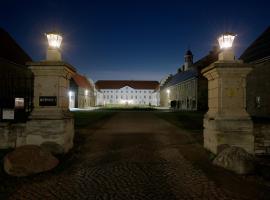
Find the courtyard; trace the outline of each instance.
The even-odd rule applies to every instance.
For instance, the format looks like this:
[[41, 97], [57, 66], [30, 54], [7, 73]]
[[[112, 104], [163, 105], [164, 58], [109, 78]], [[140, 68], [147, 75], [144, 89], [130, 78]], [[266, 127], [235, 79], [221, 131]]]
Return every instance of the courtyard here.
[[143, 109], [115, 109], [114, 108], [90, 111], [80, 111], [74, 112], [75, 120], [75, 144], [73, 149], [66, 155], [59, 157], [61, 162], [58, 167], [51, 171], [24, 178], [17, 178], [8, 176], [1, 169], [0, 178], [1, 183], [0, 190], [0, 199], [51, 199], [159, 199], [270, 199], [269, 182], [258, 175], [239, 176], [211, 164], [213, 155], [204, 149], [202, 145], [202, 121], [203, 113], [195, 112], [175, 112], [167, 110]]

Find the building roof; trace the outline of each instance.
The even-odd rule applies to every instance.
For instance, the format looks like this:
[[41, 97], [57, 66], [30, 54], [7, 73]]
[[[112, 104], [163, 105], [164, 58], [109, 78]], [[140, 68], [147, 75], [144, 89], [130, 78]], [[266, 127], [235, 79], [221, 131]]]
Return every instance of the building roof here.
[[127, 80], [98, 80], [95, 84], [97, 89], [118, 89], [122, 88], [126, 86], [128, 86], [134, 89], [152, 89], [154, 90], [158, 88], [159, 86], [159, 82], [157, 81], [145, 81]]
[[88, 79], [84, 76], [79, 74], [76, 74], [72, 76], [72, 78], [77, 85], [79, 87], [87, 89], [93, 89], [93, 87]]
[[174, 75], [167, 78], [167, 79], [163, 85], [162, 84], [161, 88], [171, 87], [169, 86], [175, 85], [192, 78], [200, 76], [200, 71], [204, 68], [208, 66], [212, 63], [218, 60], [218, 54], [219, 52], [217, 48], [215, 46], [212, 51], [209, 52], [209, 54], [199, 60], [190, 66], [190, 69], [186, 71], [180, 71]]
[[19, 46], [16, 42], [6, 31], [1, 28], [0, 29], [0, 57], [4, 59], [8, 60], [14, 63], [22, 65], [25, 65], [25, 63], [32, 60], [28, 54]]
[[244, 60], [244, 62], [251, 62], [266, 58], [266, 57], [270, 57], [270, 25], [252, 44], [248, 47], [240, 57], [241, 60]]
[[212, 50], [205, 56], [199, 60], [194, 63], [191, 67], [198, 69], [198, 71], [200, 71], [204, 68], [208, 66], [214, 62], [218, 60], [218, 55], [220, 51], [218, 48], [219, 47], [214, 46]]
[[169, 79], [162, 87], [163, 88], [169, 87], [173, 85], [175, 85], [179, 83], [198, 76], [198, 70], [193, 68], [194, 69], [192, 69], [178, 73], [177, 73], [171, 77]]

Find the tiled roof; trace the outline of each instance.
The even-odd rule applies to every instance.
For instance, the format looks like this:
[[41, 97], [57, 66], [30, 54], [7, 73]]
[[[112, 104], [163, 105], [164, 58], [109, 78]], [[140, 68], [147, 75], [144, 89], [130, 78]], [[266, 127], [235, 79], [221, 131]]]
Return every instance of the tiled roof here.
[[200, 71], [204, 68], [208, 66], [212, 63], [218, 60], [218, 55], [219, 51], [215, 46], [212, 51], [209, 52], [209, 54], [197, 61], [192, 65], [190, 70], [186, 71], [179, 72], [172, 76], [171, 76], [168, 78], [163, 86], [161, 86], [161, 89], [172, 86], [173, 85], [179, 84], [181, 82], [185, 81], [194, 77], [196, 77], [200, 76]]
[[194, 77], [197, 77], [198, 75], [198, 71], [195, 69], [189, 69], [191, 70], [181, 72], [176, 74], [171, 77], [170, 78], [167, 83], [165, 83], [162, 87], [162, 88], [171, 87], [169, 86], [175, 85], [186, 80], [190, 79]]
[[0, 57], [2, 58], [10, 61], [17, 64], [25, 65], [25, 63], [32, 60], [30, 57], [16, 42], [6, 31], [0, 28]]
[[75, 74], [72, 78], [77, 85], [79, 87], [87, 89], [92, 89], [93, 87], [89, 81], [86, 77], [79, 74]]
[[217, 47], [214, 47], [212, 51], [209, 52], [209, 54], [197, 61], [192, 65], [192, 67], [198, 69], [198, 71], [200, 71], [204, 68], [208, 66], [214, 62], [218, 60], [218, 55], [220, 51], [220, 50], [217, 49]]
[[159, 84], [159, 82], [157, 81], [146, 81], [124, 80], [98, 80], [95, 84], [98, 89], [118, 89], [122, 88], [126, 86], [128, 86], [134, 89], [152, 89], [154, 90], [158, 88]]
[[248, 47], [240, 57], [241, 60], [244, 60], [244, 62], [251, 62], [259, 60], [270, 56], [270, 25], [252, 44]]

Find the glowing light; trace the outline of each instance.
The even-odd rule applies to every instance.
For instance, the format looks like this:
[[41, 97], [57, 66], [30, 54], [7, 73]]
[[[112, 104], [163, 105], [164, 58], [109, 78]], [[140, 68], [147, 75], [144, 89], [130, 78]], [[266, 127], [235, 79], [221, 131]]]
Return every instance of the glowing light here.
[[85, 96], [87, 96], [89, 91], [87, 90], [85, 90], [84, 94], [85, 92]]
[[132, 100], [120, 100], [120, 104], [134, 104], [134, 101]]
[[167, 94], [170, 94], [170, 90], [168, 89], [166, 90]]
[[70, 91], [68, 93], [70, 97], [73, 96], [74, 92]]
[[48, 41], [49, 47], [56, 48], [60, 48], [63, 37], [58, 33], [54, 32], [50, 32], [52, 33], [48, 33], [44, 34], [48, 37], [47, 38]]
[[221, 49], [227, 49], [232, 47], [234, 39], [235, 39], [236, 35], [232, 33], [225, 33], [221, 35], [218, 39], [219, 44]]

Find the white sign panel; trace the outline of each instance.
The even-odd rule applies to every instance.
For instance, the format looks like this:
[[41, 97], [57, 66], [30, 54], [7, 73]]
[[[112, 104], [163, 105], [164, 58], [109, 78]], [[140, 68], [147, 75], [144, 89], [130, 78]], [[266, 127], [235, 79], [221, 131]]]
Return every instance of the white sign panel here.
[[24, 98], [15, 98], [15, 108], [24, 108]]
[[13, 120], [14, 118], [14, 110], [12, 109], [3, 109], [2, 115], [2, 119]]

